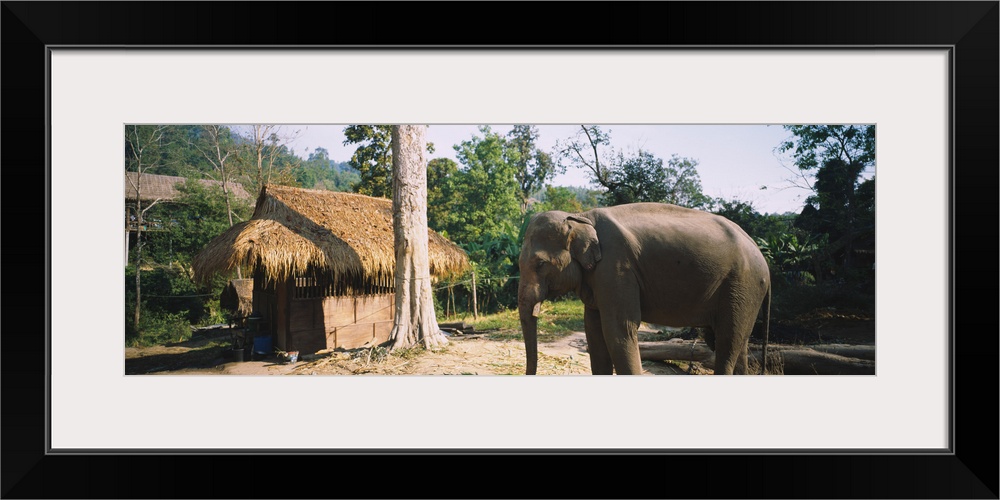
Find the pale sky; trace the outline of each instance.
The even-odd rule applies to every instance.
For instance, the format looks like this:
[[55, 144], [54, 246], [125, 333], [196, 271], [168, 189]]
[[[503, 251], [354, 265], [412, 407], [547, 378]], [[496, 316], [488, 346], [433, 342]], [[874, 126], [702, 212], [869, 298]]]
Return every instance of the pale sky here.
[[[786, 167], [795, 168], [788, 156], [776, 157], [775, 148], [792, 135], [779, 125], [615, 125], [601, 125], [602, 130], [609, 131], [615, 150], [634, 150], [640, 147], [665, 160], [675, 154], [697, 160], [697, 167], [704, 193], [709, 196], [750, 201], [760, 213], [799, 212], [809, 191], [791, 186], [789, 181], [795, 174]], [[343, 146], [345, 125], [313, 125], [283, 125], [285, 131], [299, 130], [297, 138], [288, 144], [298, 155], [305, 157], [319, 146], [328, 149], [331, 160], [348, 161], [356, 146]], [[446, 157], [457, 160], [452, 146], [479, 134], [476, 125], [432, 125], [428, 127], [427, 140], [435, 144], [435, 152], [428, 158]], [[538, 147], [552, 154], [556, 140], [569, 140], [579, 129], [579, 125], [537, 125], [539, 133]], [[571, 168], [551, 181], [552, 185], [591, 187], [585, 170]], [[492, 125], [493, 130], [506, 135], [511, 125]]]

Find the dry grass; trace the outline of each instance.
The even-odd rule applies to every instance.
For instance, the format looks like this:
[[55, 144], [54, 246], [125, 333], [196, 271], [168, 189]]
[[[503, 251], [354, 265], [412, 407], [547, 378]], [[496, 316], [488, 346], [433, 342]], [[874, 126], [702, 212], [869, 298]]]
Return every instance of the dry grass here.
[[252, 304], [253, 280], [248, 278], [243, 279], [235, 279], [230, 281], [220, 294], [220, 306], [230, 311], [234, 311], [238, 317], [249, 317], [252, 313]]
[[[330, 274], [336, 282], [358, 289], [392, 286], [395, 268], [394, 233], [391, 200], [357, 194], [276, 186], [265, 186], [258, 197], [252, 218], [234, 226], [212, 240], [192, 261], [196, 279], [203, 282], [215, 273], [235, 270], [238, 266], [257, 267], [270, 280], [280, 280], [316, 272]], [[469, 267], [467, 255], [456, 245], [429, 229], [429, 257], [431, 275], [445, 277], [460, 273]]]

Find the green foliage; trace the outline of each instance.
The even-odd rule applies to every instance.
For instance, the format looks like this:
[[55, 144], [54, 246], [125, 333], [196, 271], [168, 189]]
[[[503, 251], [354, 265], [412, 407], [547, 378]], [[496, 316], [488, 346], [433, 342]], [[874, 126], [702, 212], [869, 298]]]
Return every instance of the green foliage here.
[[601, 203], [607, 206], [639, 202], [655, 202], [670, 203], [693, 208], [705, 208], [711, 203], [711, 199], [703, 194], [695, 160], [674, 155], [664, 164], [662, 159], [641, 148], [633, 153], [615, 152], [610, 143], [610, 131], [603, 131], [597, 126], [581, 126], [581, 130], [572, 138], [565, 141], [557, 141], [559, 164], [564, 168], [568, 166], [586, 170], [593, 184], [602, 188]]
[[[194, 285], [186, 271], [178, 265], [172, 266], [157, 266], [150, 269], [142, 269], [142, 296], [144, 313], [159, 312], [182, 315], [188, 319], [192, 324], [196, 324], [208, 318], [208, 311], [205, 305], [204, 292]], [[135, 302], [135, 291], [133, 285], [135, 281], [135, 267], [131, 265], [126, 268], [125, 276], [126, 294], [126, 301]]]
[[537, 128], [532, 125], [515, 125], [507, 135], [506, 146], [504, 150], [505, 161], [514, 168], [514, 175], [518, 185], [522, 203], [522, 210], [526, 209], [528, 198], [556, 174], [564, 172], [565, 168], [558, 165], [553, 161], [549, 154], [538, 149], [536, 143], [538, 136]]
[[788, 233], [772, 234], [765, 238], [757, 238], [757, 243], [762, 253], [767, 260], [772, 274], [772, 278], [779, 279], [789, 283], [810, 284], [815, 283], [815, 277], [811, 272], [813, 261], [816, 257], [822, 241], [810, 235], [804, 235], [801, 241], [797, 235]]
[[[509, 227], [496, 238], [480, 242], [472, 242], [461, 245], [469, 256], [476, 277], [478, 310], [482, 313], [487, 313], [508, 310], [516, 307], [519, 269], [518, 262], [524, 235], [531, 213], [524, 216], [519, 227]], [[472, 312], [471, 301], [471, 289], [472, 271], [452, 282], [460, 284], [449, 291], [454, 294], [455, 307], [467, 315]], [[448, 300], [449, 283], [441, 283], [436, 294], [436, 310], [443, 315], [443, 303]]]
[[857, 163], [866, 167], [875, 165], [875, 125], [788, 125], [783, 127], [792, 133], [795, 138], [787, 140], [779, 145], [778, 152], [791, 152], [797, 167], [804, 171], [819, 168], [822, 163], [831, 159], [840, 159], [849, 163]]
[[126, 172], [157, 173], [162, 169], [163, 161], [162, 157], [168, 143], [166, 137], [166, 127], [151, 125], [127, 125], [124, 131], [124, 148], [125, 168]]
[[308, 159], [303, 162], [299, 168], [295, 170], [295, 179], [300, 186], [312, 189], [323, 189], [333, 191], [350, 191], [360, 180], [359, 174], [347, 163], [337, 163], [330, 159], [325, 148], [320, 147], [310, 153]]
[[870, 259], [857, 259], [855, 250], [860, 245], [874, 246], [875, 204], [875, 177], [864, 179], [864, 172], [875, 165], [875, 125], [825, 125], [821, 126], [784, 126], [795, 136], [778, 147], [781, 152], [791, 152], [797, 167], [805, 171], [815, 171], [814, 194], [807, 199], [806, 204], [795, 222], [795, 227], [818, 237], [826, 237], [820, 249], [823, 272], [815, 278], [857, 276], [864, 280], [874, 280], [874, 272], [868, 272], [865, 277], [857, 272], [871, 265]]
[[448, 233], [448, 228], [454, 228], [452, 215], [462, 201], [457, 180], [459, 171], [457, 163], [447, 158], [436, 158], [428, 162], [427, 181], [428, 188], [427, 197], [428, 226], [446, 237], [451, 237]]
[[838, 159], [829, 159], [824, 162], [823, 167], [817, 172], [815, 186], [816, 194], [807, 199], [809, 210], [804, 211], [797, 222], [799, 227], [815, 232], [828, 234], [835, 239], [851, 231], [861, 225], [874, 225], [874, 180], [864, 181], [864, 189], [856, 182], [864, 167], [858, 163], [847, 163]]
[[[464, 248], [469, 255], [476, 273], [478, 309], [483, 312], [500, 311], [516, 307], [518, 260], [527, 214], [523, 214], [524, 186], [530, 187], [551, 175], [551, 162], [535, 150], [531, 129], [515, 127], [513, 133], [505, 137], [484, 126], [479, 129], [480, 134], [455, 146], [460, 165], [443, 159], [433, 160], [428, 167], [428, 213], [429, 225], [444, 234]], [[456, 306], [468, 304], [471, 299], [469, 285], [471, 274], [462, 278], [463, 286], [454, 289]], [[553, 188], [552, 195], [567, 203], [575, 197], [574, 193]], [[438, 306], [447, 299], [447, 290], [438, 290]], [[531, 161], [525, 161], [525, 155], [531, 156]]]
[[388, 198], [392, 198], [392, 162], [391, 139], [391, 125], [350, 125], [344, 128], [345, 138], [343, 145], [358, 145], [349, 162], [352, 168], [358, 171], [360, 179], [352, 188], [355, 192], [372, 196]]
[[600, 206], [600, 193], [599, 191], [582, 187], [573, 187], [571, 186], [566, 188], [575, 193], [577, 200], [580, 204], [582, 210], [586, 211]]
[[542, 197], [544, 201], [542, 201], [532, 207], [533, 212], [540, 212], [552, 210], [558, 210], [573, 213], [578, 213], [584, 211], [583, 205], [579, 199], [576, 192], [567, 187], [547, 185]]
[[820, 283], [793, 283], [777, 281], [773, 285], [771, 322], [792, 320], [804, 314], [811, 313], [817, 310], [834, 310], [844, 313], [855, 313], [865, 315], [875, 314], [875, 290], [865, 282], [857, 281], [848, 281], [828, 280]]
[[616, 163], [609, 167], [608, 183], [602, 197], [603, 203], [609, 206], [640, 202], [655, 202], [670, 203], [691, 208], [702, 208], [708, 205], [710, 198], [703, 194], [699, 176], [696, 171], [697, 161], [675, 155], [664, 165], [663, 160], [644, 150], [640, 150], [632, 156], [619, 153]]
[[[371, 196], [387, 198], [392, 198], [392, 172], [391, 125], [350, 125], [344, 128], [345, 139], [343, 145], [358, 145], [349, 162], [350, 167], [359, 172], [359, 180], [351, 187], [354, 192]], [[435, 152], [433, 143], [427, 143], [426, 148], [429, 153]]]
[[[136, 302], [134, 252], [127, 267], [124, 281], [126, 296], [127, 336], [132, 343], [148, 344], [166, 338], [176, 339], [180, 321], [187, 329], [193, 324], [220, 323], [225, 319], [218, 305], [218, 295], [228, 279], [218, 275], [207, 286], [197, 286], [193, 281], [190, 265], [192, 258], [213, 238], [229, 228], [224, 197], [220, 186], [206, 186], [194, 179], [188, 179], [185, 183], [177, 185], [180, 196], [169, 203], [159, 203], [151, 209], [146, 217], [157, 230], [144, 232], [144, 262], [141, 277], [141, 312], [139, 329], [135, 328], [133, 321]], [[234, 220], [246, 220], [253, 210], [248, 200], [231, 197]]]
[[[574, 298], [543, 302], [542, 311], [538, 320], [538, 341], [543, 343], [553, 341], [570, 333], [584, 330], [584, 324], [583, 320], [584, 308], [580, 300]], [[482, 316], [477, 320], [464, 320], [476, 326], [476, 330], [483, 330], [498, 329], [488, 336], [493, 340], [523, 340], [518, 311], [512, 309]]]
[[133, 326], [133, 322], [131, 317], [125, 319], [126, 331], [126, 347], [146, 347], [154, 345], [162, 345], [191, 339], [192, 332], [190, 323], [184, 314], [174, 314], [161, 311], [144, 313], [140, 319], [140, 324], [138, 332]]
[[[142, 290], [142, 312], [138, 329], [134, 326], [134, 314], [136, 303], [135, 284], [135, 265], [128, 265], [125, 270], [125, 321], [127, 345], [150, 345], [190, 338], [191, 325], [204, 324], [218, 320], [218, 313], [214, 314], [207, 304], [213, 303], [217, 304], [217, 298], [206, 296], [205, 292], [191, 282], [190, 276], [179, 266], [156, 266], [151, 269], [143, 269], [141, 276]], [[221, 290], [221, 284], [217, 284], [217, 289]]]
[[161, 175], [181, 176], [183, 177], [211, 173], [213, 168], [200, 151], [191, 145], [206, 140], [201, 126], [197, 125], [171, 125], [164, 128], [164, 142], [161, 151], [160, 167], [153, 173]]
[[476, 136], [453, 147], [462, 166], [455, 180], [456, 203], [442, 225], [452, 239], [458, 243], [475, 243], [483, 245], [492, 240], [506, 236], [515, 236], [514, 230], [521, 219], [521, 199], [515, 177], [516, 168], [505, 160], [509, 145], [503, 137], [485, 126], [480, 128], [481, 137]]
[[[160, 204], [153, 208], [154, 218], [162, 221], [163, 231], [151, 231], [143, 234], [149, 246], [145, 250], [151, 253], [155, 262], [173, 262], [190, 263], [193, 256], [202, 250], [209, 241], [229, 228], [229, 220], [227, 214], [225, 200], [221, 187], [216, 185], [207, 186], [194, 179], [189, 179], [176, 187], [180, 195], [173, 202]], [[233, 212], [233, 221], [237, 222], [248, 219], [252, 213], [252, 207], [249, 200], [230, 195], [230, 206]]]
[[521, 245], [516, 235], [509, 234], [516, 231], [514, 228], [507, 228], [507, 232], [501, 232], [495, 237], [479, 242], [471, 242], [464, 245], [476, 272], [477, 288], [477, 296], [481, 311], [497, 311], [516, 306], [518, 261]]
[[710, 211], [726, 218], [736, 223], [754, 239], [765, 238], [775, 235], [785, 233], [792, 230], [792, 224], [796, 215], [792, 213], [782, 215], [774, 214], [762, 214], [755, 209], [752, 203], [736, 199], [728, 200], [718, 198], [713, 203]]
[[302, 161], [286, 144], [288, 138], [282, 136], [282, 126], [259, 124], [243, 128], [245, 129], [233, 139], [241, 145], [236, 158], [242, 182], [247, 191], [251, 193], [258, 193], [264, 184], [296, 186], [295, 173]]

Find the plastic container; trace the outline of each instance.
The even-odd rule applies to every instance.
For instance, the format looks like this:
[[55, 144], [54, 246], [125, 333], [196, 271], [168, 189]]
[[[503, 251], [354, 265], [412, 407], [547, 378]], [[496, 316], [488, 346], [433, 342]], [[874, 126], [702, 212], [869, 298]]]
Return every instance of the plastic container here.
[[260, 336], [254, 337], [253, 342], [253, 354], [260, 355], [268, 355], [272, 354], [272, 339], [269, 335]]

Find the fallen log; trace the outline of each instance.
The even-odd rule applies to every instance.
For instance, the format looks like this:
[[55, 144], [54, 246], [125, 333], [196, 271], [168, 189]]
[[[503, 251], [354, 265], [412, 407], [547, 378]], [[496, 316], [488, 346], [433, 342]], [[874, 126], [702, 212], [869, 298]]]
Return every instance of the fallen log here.
[[818, 351], [811, 349], [803, 349], [801, 350], [787, 350], [779, 351], [785, 375], [875, 375], [875, 361], [853, 358]]
[[[854, 346], [840, 345], [827, 347], [813, 346], [808, 347], [799, 346], [769, 345], [769, 373], [775, 362], [779, 363], [784, 374], [793, 375], [813, 374], [828, 375], [871, 375], [875, 373], [874, 346]], [[641, 360], [663, 361], [674, 360], [699, 362], [708, 367], [714, 367], [714, 353], [702, 342], [678, 340], [664, 342], [639, 342]], [[760, 360], [760, 348], [751, 345], [750, 354], [758, 365]], [[841, 355], [837, 352], [854, 354], [858, 357]], [[860, 356], [870, 356], [872, 359], [864, 359]]]
[[876, 350], [874, 345], [861, 345], [839, 344], [820, 344], [807, 346], [816, 351], [852, 358], [858, 358], [868, 360], [875, 361], [875, 352]]
[[714, 352], [710, 350], [704, 342], [700, 342], [677, 340], [672, 340], [664, 342], [639, 342], [640, 359], [656, 361], [675, 360], [706, 362], [714, 359]]

